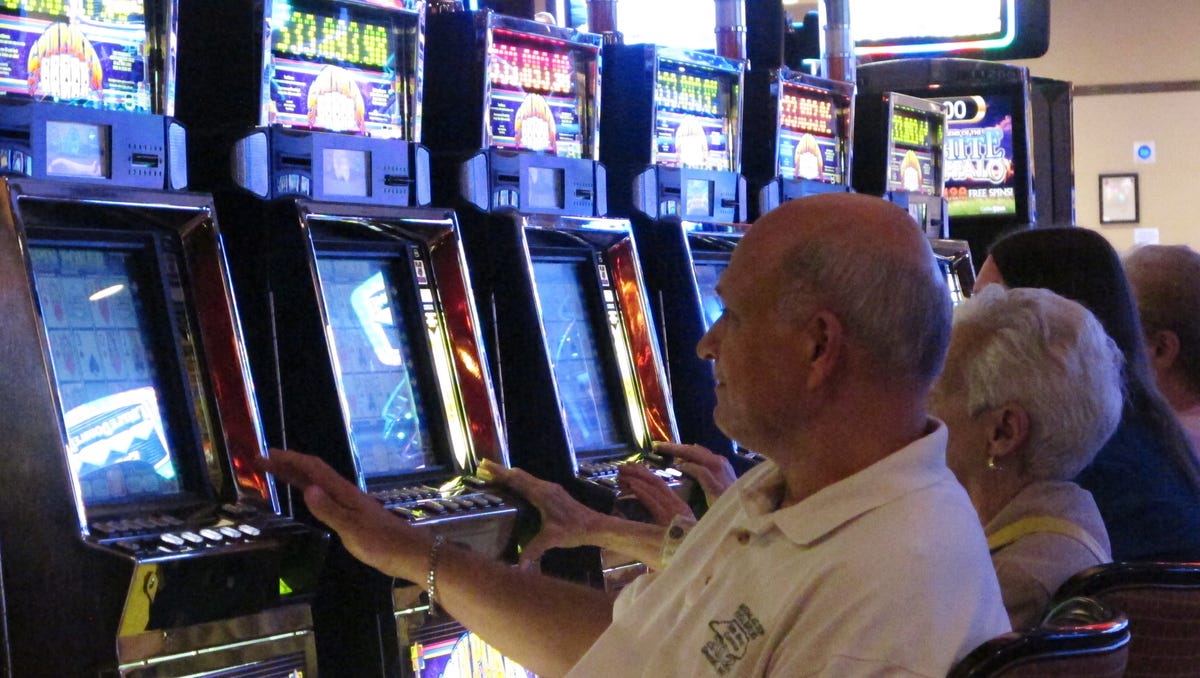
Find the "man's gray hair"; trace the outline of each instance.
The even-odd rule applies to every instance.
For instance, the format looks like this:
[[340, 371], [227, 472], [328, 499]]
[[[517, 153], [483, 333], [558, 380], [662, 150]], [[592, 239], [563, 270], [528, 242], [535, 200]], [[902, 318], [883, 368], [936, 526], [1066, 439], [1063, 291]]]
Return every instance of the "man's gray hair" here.
[[918, 262], [875, 244], [840, 238], [811, 238], [789, 251], [784, 258], [784, 277], [791, 289], [781, 295], [781, 313], [797, 316], [815, 303], [823, 305], [836, 314], [848, 333], [876, 364], [882, 380], [915, 379], [922, 388], [928, 388], [941, 370], [949, 340], [952, 306], [945, 280], [927, 244], [927, 252]]
[[1161, 331], [1173, 331], [1179, 338], [1177, 366], [1189, 389], [1200, 394], [1200, 254], [1185, 245], [1145, 245], [1134, 250], [1124, 258], [1123, 263], [1134, 292], [1143, 329], [1148, 336]]
[[957, 308], [954, 320], [953, 362], [946, 377], [958, 380], [953, 390], [966, 397], [967, 412], [972, 416], [1007, 403], [1019, 403], [1029, 413], [1030, 427], [1024, 473], [1041, 480], [1071, 480], [1087, 465], [1119, 425], [1123, 402], [1122, 380], [1123, 354], [1090, 311], [1080, 304], [1039, 288], [1006, 289], [1000, 285], [991, 285]]

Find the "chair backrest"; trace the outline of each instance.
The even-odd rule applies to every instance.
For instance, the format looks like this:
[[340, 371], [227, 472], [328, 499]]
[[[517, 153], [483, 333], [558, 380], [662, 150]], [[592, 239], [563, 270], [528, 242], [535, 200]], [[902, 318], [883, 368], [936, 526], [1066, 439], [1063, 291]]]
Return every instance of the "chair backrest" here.
[[947, 678], [1119, 678], [1124, 675], [1130, 638], [1127, 619], [1124, 614], [1090, 598], [1080, 597], [1068, 600], [1054, 607], [1040, 626], [1029, 630], [1004, 634], [988, 641], [974, 650], [955, 665]]
[[1165, 678], [1195, 676], [1200, 672], [1200, 563], [1109, 563], [1084, 570], [1065, 582], [1056, 595], [1056, 599], [1084, 595], [1097, 599], [1127, 615], [1132, 638], [1129, 649], [1129, 660], [1126, 675], [1132, 677], [1150, 676]]

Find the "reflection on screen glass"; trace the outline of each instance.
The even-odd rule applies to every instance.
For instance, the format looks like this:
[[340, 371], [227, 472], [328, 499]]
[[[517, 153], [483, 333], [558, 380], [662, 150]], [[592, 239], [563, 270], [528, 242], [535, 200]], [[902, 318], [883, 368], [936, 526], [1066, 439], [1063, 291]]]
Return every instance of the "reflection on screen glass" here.
[[417, 644], [413, 649], [418, 678], [535, 678], [533, 674], [515, 662], [505, 657], [473, 633], [468, 632], [453, 638], [426, 644]]
[[323, 150], [323, 190], [328, 195], [338, 195], [363, 197], [367, 196], [369, 153], [363, 150], [328, 148]]
[[80, 486], [85, 506], [172, 495], [181, 492], [169, 423], [163, 418], [163, 367], [156, 359], [145, 303], [135, 272], [138, 254], [134, 251], [88, 247], [57, 247], [35, 246], [30, 248], [36, 291], [45, 324], [67, 437], [70, 470]]
[[410, 345], [411, 335], [397, 301], [393, 260], [385, 259], [319, 257], [317, 263], [341, 379], [342, 395], [349, 414], [351, 438], [364, 476], [368, 478], [410, 473], [428, 469], [437, 463], [425, 420], [423, 403], [414, 380], [417, 376]]
[[544, 328], [555, 378], [566, 417], [569, 437], [576, 452], [615, 446], [620, 443], [598, 348], [597, 328], [593, 324], [594, 315], [588, 313], [585, 280], [593, 273], [589, 263], [578, 261], [535, 261], [534, 276], [542, 308]]
[[703, 313], [706, 324], [706, 329], [715, 324], [720, 317], [724, 310], [723, 304], [715, 289], [720, 276], [727, 265], [726, 262], [715, 263], [707, 262], [696, 262], [694, 266], [695, 276], [700, 295]]

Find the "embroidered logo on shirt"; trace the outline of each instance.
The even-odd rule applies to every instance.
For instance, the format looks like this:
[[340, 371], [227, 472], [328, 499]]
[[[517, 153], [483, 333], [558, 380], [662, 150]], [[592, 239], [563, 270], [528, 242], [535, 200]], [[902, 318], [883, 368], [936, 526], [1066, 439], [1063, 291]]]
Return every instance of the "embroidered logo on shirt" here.
[[761, 624], [753, 615], [746, 604], [742, 604], [737, 609], [732, 620], [727, 621], [713, 620], [708, 623], [715, 637], [704, 644], [702, 652], [718, 674], [723, 675], [732, 670], [738, 661], [745, 656], [749, 643], [765, 633]]

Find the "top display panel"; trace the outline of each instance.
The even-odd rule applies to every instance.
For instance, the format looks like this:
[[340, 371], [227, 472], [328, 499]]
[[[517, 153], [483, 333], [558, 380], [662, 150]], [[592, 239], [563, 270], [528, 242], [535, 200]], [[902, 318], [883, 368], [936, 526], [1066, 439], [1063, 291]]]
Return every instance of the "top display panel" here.
[[151, 51], [144, 0], [4, 0], [0, 5], [0, 95], [25, 99], [52, 101], [93, 108], [148, 113], [160, 113], [152, 89]]
[[413, 103], [409, 94], [418, 67], [416, 22], [412, 13], [373, 8], [356, 2], [281, 1], [272, 3], [270, 18], [270, 47], [263, 101], [263, 123], [288, 127], [391, 138], [407, 138]]

